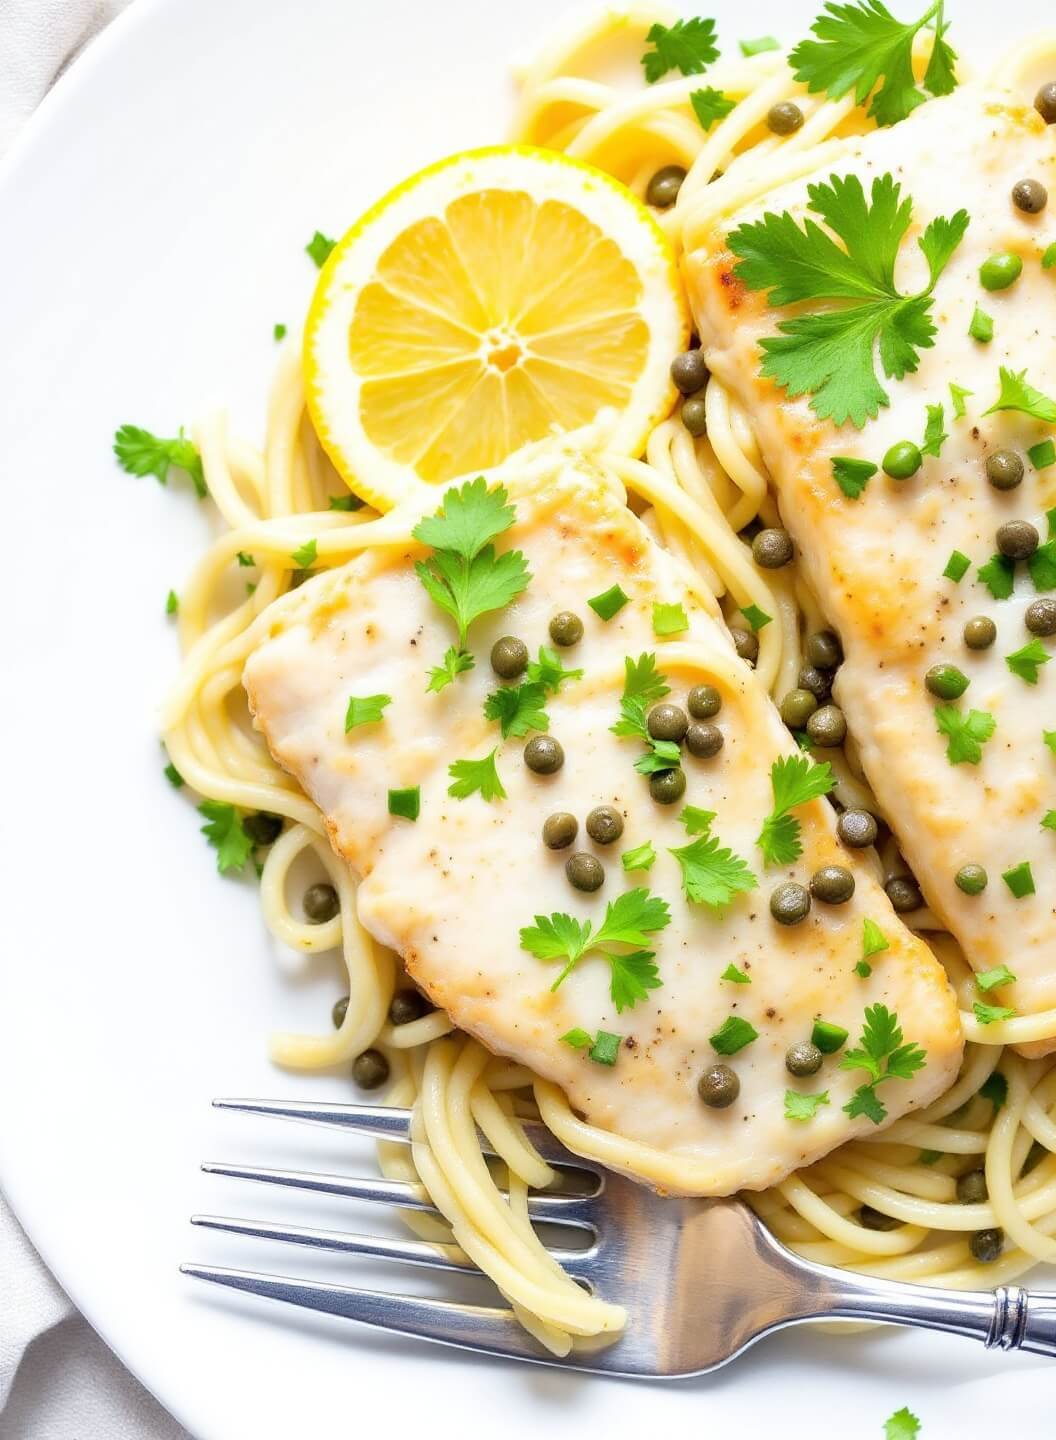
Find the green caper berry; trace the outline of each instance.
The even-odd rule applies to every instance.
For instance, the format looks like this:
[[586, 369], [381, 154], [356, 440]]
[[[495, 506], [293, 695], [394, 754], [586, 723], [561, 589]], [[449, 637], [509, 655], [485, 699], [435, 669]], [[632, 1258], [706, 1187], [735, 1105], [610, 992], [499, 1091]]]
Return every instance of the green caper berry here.
[[585, 827], [590, 838], [600, 845], [610, 844], [619, 839], [623, 832], [624, 826], [623, 818], [615, 808], [610, 806], [598, 806], [591, 810], [586, 818]]
[[686, 749], [696, 758], [711, 759], [720, 752], [724, 744], [724, 734], [718, 726], [709, 722], [694, 722], [688, 727], [685, 738]]
[[875, 1231], [889, 1231], [899, 1227], [903, 1222], [898, 1219], [868, 1205], [861, 1205], [859, 1212], [859, 1222], [864, 1228]]
[[255, 845], [263, 847], [270, 846], [277, 839], [283, 828], [283, 818], [263, 811], [245, 816], [242, 822], [244, 831], [253, 841]]
[[878, 826], [875, 817], [864, 809], [848, 809], [841, 813], [837, 821], [837, 833], [842, 842], [850, 848], [864, 848], [875, 844], [878, 834]]
[[842, 662], [843, 656], [842, 647], [838, 637], [831, 629], [814, 632], [807, 637], [805, 651], [811, 664], [823, 670], [835, 669]]
[[773, 569], [781, 568], [792, 561], [794, 552], [791, 539], [787, 531], [780, 528], [772, 527], [763, 529], [756, 534], [752, 542], [752, 552], [755, 563], [762, 568]]
[[722, 701], [719, 691], [713, 686], [703, 684], [694, 687], [690, 690], [687, 700], [687, 704], [690, 715], [695, 719], [709, 719], [721, 711]]
[[360, 1088], [369, 1090], [378, 1088], [386, 1082], [389, 1076], [389, 1065], [384, 1055], [376, 1049], [368, 1049], [357, 1056], [353, 1063], [352, 1070], [353, 1079]]
[[847, 730], [846, 722], [842, 709], [831, 704], [820, 708], [811, 715], [806, 724], [807, 733], [813, 744], [823, 748], [839, 747], [845, 741]]
[[789, 1047], [785, 1057], [785, 1068], [792, 1075], [798, 1077], [812, 1076], [819, 1071], [823, 1062], [822, 1050], [810, 1042], [799, 1042]]
[[587, 852], [577, 852], [567, 859], [565, 867], [566, 875], [571, 885], [577, 890], [589, 893], [599, 890], [604, 882], [604, 869], [596, 857]]
[[562, 767], [565, 758], [563, 748], [557, 739], [549, 735], [537, 735], [530, 739], [524, 748], [524, 760], [529, 769], [538, 774], [549, 775], [557, 772]]
[[1056, 80], [1041, 85], [1035, 97], [1034, 106], [1046, 124], [1056, 124]]
[[703, 1103], [712, 1108], [726, 1108], [736, 1100], [739, 1094], [740, 1084], [738, 1076], [729, 1066], [719, 1063], [711, 1066], [703, 1072], [698, 1082], [698, 1094]]
[[1048, 194], [1045, 186], [1036, 179], [1022, 179], [1014, 185], [1011, 194], [1013, 203], [1017, 209], [1024, 213], [1034, 215], [1044, 210], [1047, 204]]
[[884, 889], [896, 913], [907, 913], [923, 906], [923, 898], [916, 882], [910, 875], [897, 875], [887, 879]]
[[331, 1014], [333, 1024], [335, 1029], [340, 1029], [344, 1023], [350, 1001], [350, 996], [346, 995], [336, 1000], [333, 1005]]
[[647, 720], [648, 733], [654, 739], [681, 742], [685, 735], [689, 724], [689, 719], [686, 713], [680, 706], [665, 702], [653, 706], [648, 713]]
[[812, 694], [819, 704], [827, 702], [831, 697], [831, 679], [823, 670], [811, 665], [801, 667], [798, 677], [798, 687], [807, 691]]
[[984, 289], [991, 292], [1001, 291], [1012, 285], [1022, 272], [1023, 264], [1021, 257], [1010, 252], [1001, 252], [988, 257], [981, 265], [979, 271], [979, 280]]
[[984, 616], [971, 618], [966, 624], [963, 631], [965, 644], [969, 649], [978, 651], [987, 649], [993, 644], [997, 633], [996, 625], [990, 617]]
[[1017, 520], [1003, 523], [996, 532], [996, 543], [1001, 554], [1014, 560], [1026, 559], [1036, 551], [1041, 539], [1035, 526], [1026, 521]]
[[960, 868], [955, 875], [955, 883], [962, 892], [971, 896], [977, 896], [985, 890], [988, 882], [988, 876], [984, 867], [975, 863], [968, 863]]
[[798, 105], [791, 101], [784, 101], [773, 104], [767, 112], [766, 121], [767, 128], [774, 134], [783, 137], [794, 133], [800, 129], [804, 122], [803, 112]]
[[701, 390], [706, 385], [709, 375], [703, 351], [697, 348], [685, 351], [676, 356], [670, 367], [671, 377], [677, 389], [684, 395], [691, 395]]
[[646, 200], [649, 205], [662, 209], [669, 208], [676, 200], [687, 172], [683, 167], [676, 165], [668, 165], [655, 172], [649, 182], [646, 192]]
[[340, 906], [336, 889], [330, 883], [318, 883], [311, 886], [305, 891], [302, 903], [307, 919], [312, 923], [318, 924], [325, 923], [334, 918], [338, 913]]
[[917, 473], [921, 466], [923, 458], [920, 448], [911, 441], [902, 441], [894, 444], [887, 450], [882, 461], [882, 468], [889, 477], [898, 480], [908, 479]]
[[495, 641], [490, 654], [490, 661], [493, 671], [503, 679], [514, 679], [526, 670], [529, 658], [529, 651], [524, 642], [513, 636], [504, 636]]
[[976, 1232], [970, 1237], [969, 1246], [972, 1255], [979, 1263], [990, 1263], [996, 1260], [1002, 1252], [1004, 1243], [1004, 1231], [998, 1227], [991, 1227]]
[[1031, 602], [1026, 611], [1024, 616], [1026, 628], [1033, 634], [1040, 636], [1050, 636], [1056, 633], [1056, 600], [1049, 598], [1040, 598]]
[[988, 1189], [984, 1169], [973, 1169], [958, 1177], [956, 1184], [956, 1197], [959, 1202], [965, 1204], [985, 1203], [988, 1198]]
[[1021, 457], [1012, 450], [999, 450], [988, 455], [985, 464], [986, 476], [992, 487], [1001, 491], [1015, 489], [1022, 481], [1025, 468]]
[[684, 795], [687, 783], [684, 771], [680, 767], [669, 770], [658, 772], [651, 775], [649, 783], [651, 796], [658, 804], [675, 804]]
[[702, 395], [693, 395], [686, 399], [682, 404], [680, 411], [680, 418], [684, 427], [693, 437], [700, 437], [706, 434], [707, 428], [707, 422], [705, 402]]
[[969, 686], [969, 679], [955, 666], [943, 663], [930, 667], [925, 676], [925, 686], [932, 695], [947, 701], [959, 698]]
[[556, 812], [545, 819], [542, 834], [544, 843], [551, 851], [567, 848], [575, 839], [578, 832], [578, 823], [575, 816], [567, 812]]
[[818, 701], [809, 690], [797, 688], [789, 691], [781, 701], [780, 712], [783, 722], [792, 730], [802, 729], [810, 717], [818, 708]]
[[828, 865], [818, 869], [810, 879], [810, 892], [813, 898], [828, 904], [843, 904], [850, 900], [855, 891], [855, 881], [852, 872], [845, 867], [838, 865]]
[[568, 611], [562, 611], [553, 617], [549, 626], [549, 634], [554, 643], [565, 648], [575, 645], [581, 640], [584, 632], [583, 622], [575, 613]]
[[395, 992], [389, 1008], [389, 1018], [392, 1024], [397, 1026], [411, 1023], [426, 1014], [429, 1008], [428, 1003], [418, 991], [413, 989], [405, 989]]
[[759, 641], [757, 636], [754, 632], [738, 627], [734, 627], [730, 631], [737, 655], [751, 665], [754, 665], [758, 658], [759, 650]]
[[770, 911], [772, 916], [778, 923], [788, 926], [796, 924], [805, 919], [811, 909], [811, 897], [807, 889], [799, 883], [790, 881], [782, 883], [775, 888], [770, 897]]

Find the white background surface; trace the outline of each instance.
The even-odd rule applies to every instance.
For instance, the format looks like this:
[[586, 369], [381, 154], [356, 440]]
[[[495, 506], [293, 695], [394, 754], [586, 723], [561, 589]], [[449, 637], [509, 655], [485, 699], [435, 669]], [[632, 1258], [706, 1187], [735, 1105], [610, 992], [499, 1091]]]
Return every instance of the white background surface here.
[[[215, 1292], [178, 1275], [183, 1258], [394, 1286], [430, 1283], [413, 1275], [190, 1230], [187, 1215], [204, 1210], [366, 1229], [370, 1213], [239, 1187], [198, 1173], [203, 1158], [339, 1169], [371, 1168], [368, 1151], [335, 1135], [212, 1112], [209, 1099], [220, 1093], [352, 1098], [344, 1078], [280, 1076], [265, 1060], [266, 1033], [279, 1026], [323, 1027], [341, 983], [331, 962], [278, 955], [264, 933], [252, 884], [219, 879], [189, 799], [168, 788], [155, 735], [157, 703], [173, 673], [176, 647], [163, 615], [166, 590], [180, 587], [208, 532], [208, 515], [184, 486], [125, 476], [109, 456], [114, 428], [127, 420], [168, 434], [214, 405], [230, 403], [247, 433], [259, 434], [276, 320], [296, 326], [317, 273], [302, 251], [314, 228], [339, 235], [372, 197], [442, 153], [503, 138], [511, 99], [504, 65], [568, 8], [559, 0], [378, 4], [360, 0], [139, 0], [48, 99], [0, 181], [0, 472], [5, 508], [1, 584], [6, 916], [0, 982], [0, 1181], [60, 1281], [133, 1369], [201, 1440], [359, 1432], [510, 1437], [688, 1429], [760, 1438], [809, 1427], [849, 1440], [880, 1440], [883, 1418], [906, 1403], [924, 1420], [923, 1440], [962, 1440], [1012, 1420], [1020, 1437], [1049, 1433], [1056, 1369], [1037, 1359], [987, 1355], [962, 1340], [902, 1335], [843, 1338], [806, 1330], [770, 1341], [716, 1376], [665, 1387], [615, 1382], [475, 1359]], [[772, 30], [789, 41], [805, 31], [816, 5], [711, 3], [725, 44]], [[978, 60], [998, 47], [984, 25], [992, 9], [954, 0], [952, 39]], [[1046, 0], [1002, 5], [999, 44], [1043, 22]]]

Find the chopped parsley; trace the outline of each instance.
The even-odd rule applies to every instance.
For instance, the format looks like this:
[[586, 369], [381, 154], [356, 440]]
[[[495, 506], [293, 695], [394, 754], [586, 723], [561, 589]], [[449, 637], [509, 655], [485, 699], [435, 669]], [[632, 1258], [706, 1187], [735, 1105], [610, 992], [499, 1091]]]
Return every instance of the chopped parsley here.
[[874, 462], [850, 457], [838, 456], [832, 458], [832, 468], [834, 479], [844, 495], [851, 499], [858, 499], [871, 478], [877, 473], [878, 467]]
[[1014, 587], [1014, 563], [1010, 558], [996, 552], [987, 563], [978, 568], [978, 578], [987, 588], [995, 599], [1007, 599], [1012, 595]]
[[681, 811], [678, 818], [690, 835], [708, 833], [715, 818], [715, 812], [703, 810], [702, 808], [687, 804]]
[[1024, 861], [1004, 872], [1002, 877], [1012, 895], [1019, 900], [1036, 893], [1030, 862]]
[[975, 982], [982, 991], [988, 992], [992, 989], [1014, 982], [1017, 978], [1004, 963], [985, 971], [978, 973], [975, 977]]
[[709, 1037], [709, 1043], [716, 1052], [723, 1055], [733, 1055], [758, 1038], [758, 1033], [752, 1024], [741, 1017], [730, 1015], [722, 1024], [716, 1032]]
[[1006, 1077], [1001, 1072], [994, 1070], [979, 1089], [978, 1093], [981, 1097], [990, 1101], [995, 1111], [1000, 1110], [1007, 1100], [1008, 1085]]
[[1056, 809], [1050, 809], [1044, 815], [1040, 823], [1042, 827], [1051, 831], [1056, 831]]
[[416, 821], [420, 813], [420, 786], [398, 789], [389, 789], [388, 796], [388, 814], [413, 821]]
[[115, 432], [113, 451], [119, 463], [126, 472], [136, 476], [154, 475], [162, 484], [166, 484], [170, 468], [174, 467], [188, 474], [199, 498], [205, 498], [208, 493], [200, 454], [193, 442], [186, 438], [182, 425], [175, 438], [160, 438], [140, 427], [125, 423]]
[[475, 665], [474, 657], [469, 651], [451, 646], [446, 650], [441, 664], [428, 670], [429, 682], [426, 688], [428, 693], [436, 693], [441, 691], [461, 674], [473, 669]]
[[533, 730], [544, 732], [549, 730], [549, 718], [545, 709], [546, 693], [542, 683], [528, 681], [516, 686], [501, 686], [487, 697], [484, 704], [484, 714], [487, 719], [499, 721], [502, 738], [523, 737]]
[[743, 56], [747, 58], [763, 53], [777, 51], [781, 48], [778, 40], [773, 36], [768, 35], [739, 41], [739, 47]]
[[609, 1066], [614, 1066], [618, 1057], [619, 1047], [623, 1037], [603, 1030], [598, 1031], [596, 1037], [592, 1037], [587, 1031], [576, 1026], [561, 1037], [561, 1041], [577, 1049], [587, 1049], [590, 1060]]
[[863, 958], [868, 958], [890, 948], [888, 940], [876, 922], [869, 918], [865, 918], [863, 924]]
[[688, 629], [689, 623], [683, 606], [679, 603], [669, 604], [654, 601], [652, 620], [654, 634], [660, 638], [682, 633]]
[[337, 244], [336, 240], [328, 237], [317, 229], [305, 248], [306, 252], [317, 266], [322, 267]]
[[684, 846], [670, 849], [669, 853], [678, 861], [681, 870], [683, 890], [687, 901], [718, 910], [730, 902], [737, 894], [748, 892], [758, 887], [758, 881], [744, 859], [722, 845], [718, 837], [711, 834], [709, 829]]
[[1042, 268], [1047, 269], [1056, 268], [1056, 240], [1048, 245], [1042, 256], [1041, 260]]
[[641, 57], [646, 83], [653, 84], [673, 69], [686, 76], [702, 73], [719, 55], [713, 19], [695, 17], [686, 20], [678, 19], [670, 27], [655, 22], [646, 33], [646, 42], [650, 46]]
[[803, 755], [778, 758], [771, 767], [771, 782], [774, 801], [773, 809], [765, 819], [756, 842], [762, 850], [765, 864], [790, 864], [802, 854], [800, 820], [789, 813], [792, 809], [829, 793], [836, 786], [829, 763], [816, 764]]
[[170, 589], [166, 598], [165, 609], [165, 613], [170, 616], [177, 614], [179, 609], [179, 600], [178, 596], [174, 590]]
[[784, 1100], [784, 1115], [787, 1120], [805, 1122], [814, 1118], [819, 1108], [830, 1103], [829, 1091], [825, 1091], [809, 1094], [786, 1089]]
[[1037, 685], [1040, 666], [1049, 662], [1052, 658], [1039, 638], [1035, 637], [1025, 645], [1005, 658], [1009, 670], [1031, 685]]
[[670, 923], [670, 912], [666, 902], [643, 888], [636, 888], [608, 903], [604, 919], [596, 933], [590, 920], [582, 922], [563, 912], [534, 916], [535, 925], [520, 929], [520, 947], [542, 961], [560, 960], [565, 964], [550, 989], [555, 992], [585, 955], [594, 950], [604, 954], [611, 967], [610, 995], [619, 1012], [646, 998], [648, 991], [662, 986], [654, 959], [654, 951], [642, 948], [624, 953], [605, 948], [614, 944], [644, 947], [650, 943], [650, 934], [663, 929]]
[[254, 567], [257, 564], [253, 555], [243, 551], [238, 551], [236, 557], [239, 567], [246, 568]]
[[528, 662], [526, 669], [526, 679], [531, 682], [540, 684], [547, 692], [555, 694], [559, 692], [562, 684], [582, 678], [584, 671], [580, 668], [565, 668], [556, 652], [549, 647], [540, 646], [538, 660]]
[[970, 558], [958, 550], [953, 550], [942, 573], [944, 577], [949, 579], [955, 583], [959, 583], [970, 567], [971, 563]]
[[926, 1064], [925, 1051], [913, 1042], [904, 1043], [897, 1015], [881, 1003], [866, 1008], [862, 1037], [857, 1048], [847, 1051], [840, 1063], [840, 1068], [851, 1071], [864, 1070], [870, 1078], [857, 1088], [851, 1099], [842, 1109], [853, 1119], [862, 1114], [878, 1125], [888, 1113], [877, 1092], [879, 1085], [893, 1078], [908, 1079]]
[[328, 507], [330, 511], [353, 512], [364, 507], [364, 501], [356, 495], [350, 493], [346, 495], [329, 496], [328, 501]]
[[949, 386], [953, 410], [954, 419], [964, 418], [966, 413], [965, 398], [972, 396], [974, 392], [950, 381]]
[[170, 761], [163, 769], [163, 773], [171, 786], [175, 789], [182, 788], [185, 782], [181, 774]]
[[[929, 267], [929, 284], [915, 295], [904, 295], [895, 287], [894, 272], [899, 249], [912, 218], [912, 202], [891, 174], [875, 177], [868, 201], [859, 178], [852, 174], [809, 186], [810, 208], [828, 225], [828, 232], [811, 219], [801, 227], [788, 211], [738, 226], [727, 238], [730, 249], [740, 258], [735, 273], [748, 289], [769, 291], [768, 304], [778, 307], [818, 300], [823, 307], [779, 322], [779, 335], [761, 340], [763, 376], [775, 380], [792, 398], [810, 393], [813, 412], [839, 426], [850, 420], [859, 430], [890, 401], [874, 368], [877, 348], [885, 377], [898, 380], [917, 370], [919, 350], [933, 346], [936, 328], [931, 318], [933, 289], [969, 226], [967, 211], [931, 220], [917, 241]], [[831, 301], [849, 302], [833, 309]]]
[[499, 777], [496, 765], [497, 746], [486, 756], [478, 760], [465, 759], [457, 760], [447, 768], [453, 783], [448, 788], [448, 793], [455, 798], [465, 799], [477, 791], [486, 802], [506, 798], [506, 793]]
[[991, 738], [996, 729], [996, 722], [990, 713], [972, 709], [964, 714], [952, 705], [939, 705], [934, 711], [938, 732], [947, 738], [946, 758], [951, 765], [963, 763], [979, 764], [982, 757], [982, 745]]
[[994, 1005], [976, 1000], [972, 1003], [973, 1012], [981, 1024], [986, 1025], [1003, 1021], [1014, 1017], [1016, 1012], [1013, 1007]]
[[1046, 731], [1042, 730], [1042, 739], [1044, 744], [1056, 756], [1056, 731]]
[[285, 338], [288, 329], [284, 323], [278, 322], [273, 325], [273, 337], [276, 342], [280, 341]]
[[797, 80], [806, 84], [810, 93], [823, 91], [836, 100], [853, 89], [856, 103], [860, 105], [872, 94], [867, 114], [881, 126], [889, 126], [905, 118], [928, 97], [916, 83], [913, 70], [913, 44], [917, 33], [929, 23], [936, 33], [932, 51], [921, 85], [932, 96], [950, 94], [957, 84], [954, 69], [956, 55], [944, 38], [943, 3], [932, 4], [919, 19], [906, 25], [898, 21], [879, 0], [860, 0], [854, 4], [829, 2], [811, 27], [815, 39], [804, 39], [792, 51], [788, 59]]
[[608, 590], [592, 598], [588, 599], [587, 603], [603, 621], [609, 621], [628, 603], [629, 598], [617, 583]]
[[832, 1054], [837, 1052], [846, 1042], [849, 1033], [846, 1029], [835, 1024], [819, 1018], [814, 1021], [811, 1037], [811, 1042], [824, 1054]]
[[753, 632], [758, 632], [772, 621], [772, 617], [754, 604], [741, 607], [741, 613], [748, 622]]
[[345, 718], [345, 734], [361, 725], [373, 723], [381, 720], [385, 709], [392, 701], [392, 697], [383, 693], [364, 697], [350, 696]]
[[1056, 443], [1051, 437], [1027, 449], [1027, 454], [1034, 468], [1039, 471], [1056, 464]]
[[311, 568], [317, 557], [317, 542], [313, 537], [291, 554], [291, 558], [299, 569], [306, 570]]
[[226, 802], [207, 799], [198, 806], [198, 813], [208, 821], [200, 830], [216, 851], [217, 869], [221, 874], [241, 870], [254, 848], [254, 842], [244, 829], [242, 818], [234, 806]]
[[1056, 541], [1049, 539], [1038, 547], [1026, 560], [1032, 582], [1037, 590], [1044, 591], [1056, 588]]
[[994, 324], [993, 317], [976, 305], [970, 323], [968, 333], [970, 337], [983, 344], [991, 343], [994, 333]]
[[629, 872], [640, 870], [649, 871], [657, 858], [655, 849], [650, 841], [646, 841], [642, 845], [623, 852], [621, 859], [623, 870]]
[[930, 455], [938, 458], [941, 454], [942, 446], [949, 437], [944, 427], [945, 421], [944, 405], [940, 404], [926, 405], [927, 416], [923, 441], [920, 448], [922, 455]]
[[862, 979], [868, 979], [872, 974], [872, 967], [864, 958], [855, 963], [854, 969], [855, 973]]
[[920, 1421], [907, 1407], [903, 1407], [890, 1416], [885, 1423], [885, 1429], [884, 1440], [917, 1440], [920, 1429]]
[[731, 962], [721, 974], [720, 979], [735, 984], [742, 985], [751, 983], [751, 978], [743, 971]]
[[705, 132], [709, 131], [713, 124], [729, 115], [734, 109], [737, 102], [731, 97], [712, 87], [706, 87], [690, 93], [690, 102], [696, 118]]
[[1056, 423], [1056, 402], [1031, 386], [1026, 379], [1026, 370], [1015, 372], [1003, 366], [999, 369], [1000, 381], [1000, 392], [997, 400], [983, 415], [988, 415], [1000, 411], [1015, 411], [1049, 423]]

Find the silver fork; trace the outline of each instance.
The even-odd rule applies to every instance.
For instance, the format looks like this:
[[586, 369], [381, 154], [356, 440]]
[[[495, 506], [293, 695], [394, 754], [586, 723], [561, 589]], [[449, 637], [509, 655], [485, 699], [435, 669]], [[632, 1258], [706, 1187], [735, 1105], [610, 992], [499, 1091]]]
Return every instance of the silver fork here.
[[[584, 1229], [593, 1237], [588, 1249], [550, 1251], [577, 1282], [628, 1310], [628, 1327], [613, 1343], [578, 1348], [566, 1358], [555, 1358], [526, 1333], [509, 1310], [203, 1265], [183, 1265], [183, 1273], [240, 1291], [384, 1329], [479, 1352], [573, 1369], [626, 1376], [675, 1377], [694, 1375], [722, 1366], [765, 1335], [794, 1324], [833, 1319], [868, 1320], [949, 1332], [980, 1339], [986, 1347], [1056, 1355], [1056, 1293], [1031, 1292], [1014, 1285], [990, 1291], [958, 1292], [876, 1279], [811, 1263], [780, 1245], [748, 1207], [739, 1201], [660, 1198], [642, 1186], [600, 1169], [568, 1151], [540, 1124], [527, 1124], [528, 1137], [547, 1161], [587, 1173], [595, 1187], [586, 1195], [536, 1193], [528, 1200], [531, 1219]], [[452, 1271], [479, 1273], [455, 1246], [222, 1217], [199, 1215], [191, 1223], [236, 1234]], [[209, 1173], [348, 1199], [436, 1213], [422, 1187], [407, 1182], [207, 1163]], [[387, 1107], [325, 1103], [298, 1104], [261, 1100], [217, 1100], [219, 1108], [326, 1125], [390, 1141], [409, 1142], [410, 1111]]]

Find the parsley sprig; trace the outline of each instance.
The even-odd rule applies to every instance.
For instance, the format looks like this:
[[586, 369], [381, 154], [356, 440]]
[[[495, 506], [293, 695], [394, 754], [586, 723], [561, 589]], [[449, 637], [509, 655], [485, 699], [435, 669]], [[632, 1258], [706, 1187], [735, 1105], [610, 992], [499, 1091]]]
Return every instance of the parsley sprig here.
[[502, 686], [487, 696], [484, 705], [484, 714], [487, 719], [499, 721], [502, 738], [523, 737], [532, 730], [544, 732], [549, 731], [549, 717], [545, 709], [546, 693], [542, 683], [528, 681], [516, 686]]
[[625, 682], [620, 707], [620, 718], [609, 730], [617, 736], [638, 738], [648, 746], [647, 751], [636, 760], [634, 768], [640, 773], [646, 775], [679, 767], [681, 757], [681, 749], [674, 741], [656, 740], [649, 735], [647, 724], [647, 712], [650, 706], [670, 692], [665, 676], [657, 669], [655, 655], [644, 652], [637, 661], [625, 656]]
[[640, 57], [647, 83], [653, 84], [674, 68], [686, 76], [702, 73], [718, 56], [719, 51], [715, 41], [715, 21], [709, 18], [694, 17], [686, 20], [679, 19], [669, 26], [658, 23], [652, 25], [645, 37], [650, 48]]
[[982, 745], [991, 738], [996, 729], [996, 722], [991, 714], [974, 709], [962, 714], [954, 705], [940, 705], [935, 708], [937, 731], [947, 739], [946, 757], [951, 766], [962, 763], [979, 764], [982, 757]]
[[801, 805], [831, 792], [836, 783], [828, 761], [817, 765], [803, 755], [780, 757], [771, 767], [771, 780], [774, 803], [772, 811], [765, 819], [757, 842], [767, 864], [790, 864], [802, 854], [800, 820], [788, 812]]
[[201, 832], [216, 851], [217, 870], [222, 874], [241, 870], [254, 848], [254, 841], [244, 828], [242, 817], [232, 804], [207, 798], [198, 807], [199, 814], [208, 822], [201, 828]]
[[759, 882], [745, 860], [720, 842], [710, 829], [713, 813], [699, 810], [695, 807], [686, 807], [681, 817], [689, 832], [698, 836], [684, 846], [669, 849], [669, 853], [677, 860], [680, 867], [684, 894], [689, 902], [704, 905], [713, 910], [720, 910], [737, 895], [757, 888]]
[[499, 777], [496, 764], [497, 746], [488, 755], [476, 760], [462, 759], [454, 761], [448, 768], [453, 783], [448, 787], [448, 793], [455, 798], [465, 799], [477, 791], [486, 802], [506, 798], [506, 792]]
[[[662, 986], [655, 960], [655, 952], [646, 948], [650, 943], [650, 935], [666, 927], [671, 918], [667, 903], [642, 886], [626, 892], [608, 904], [604, 919], [596, 932], [590, 920], [580, 921], [565, 912], [555, 912], [548, 916], [535, 915], [535, 924], [520, 930], [520, 946], [542, 961], [560, 960], [565, 963], [550, 989], [555, 992], [584, 956], [598, 950], [606, 956], [611, 968], [610, 995], [619, 1013], [647, 997], [648, 991]], [[641, 947], [628, 952], [610, 949], [614, 944]]]
[[926, 1052], [913, 1042], [905, 1043], [897, 1015], [881, 1003], [866, 1008], [862, 1035], [859, 1047], [847, 1051], [840, 1062], [840, 1068], [851, 1071], [864, 1070], [870, 1079], [859, 1086], [843, 1109], [852, 1119], [864, 1114], [877, 1125], [886, 1118], [887, 1110], [877, 1093], [877, 1086], [893, 1078], [909, 1079], [926, 1064]]
[[200, 453], [191, 440], [186, 439], [182, 425], [176, 437], [161, 438], [138, 426], [124, 424], [116, 431], [112, 450], [124, 470], [136, 476], [155, 475], [162, 484], [166, 484], [171, 466], [184, 471], [191, 477], [198, 498], [206, 498], [207, 490]]

